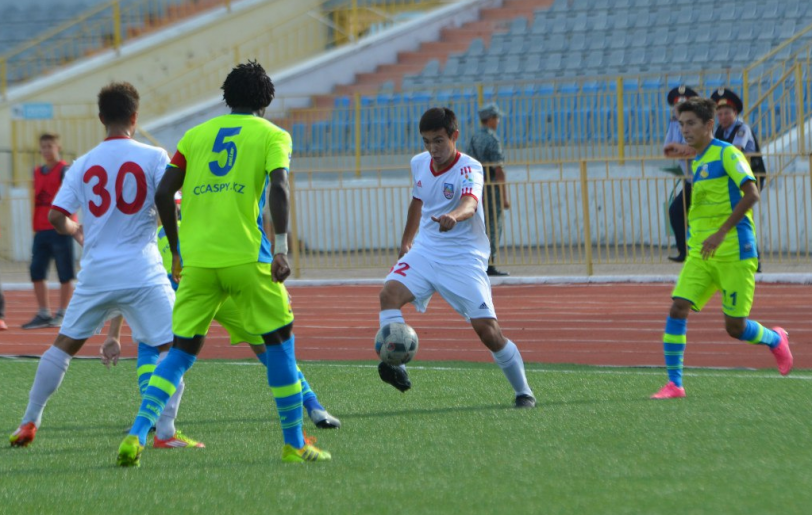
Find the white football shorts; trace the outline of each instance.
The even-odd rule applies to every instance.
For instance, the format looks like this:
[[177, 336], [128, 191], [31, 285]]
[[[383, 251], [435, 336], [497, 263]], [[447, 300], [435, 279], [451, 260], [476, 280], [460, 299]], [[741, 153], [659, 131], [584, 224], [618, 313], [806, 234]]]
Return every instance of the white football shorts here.
[[80, 288], [75, 290], [67, 308], [61, 328], [59, 333], [74, 339], [85, 339], [99, 333], [108, 319], [121, 313], [132, 330], [133, 340], [154, 347], [173, 342], [172, 321], [172, 312], [175, 298], [175, 294], [168, 282], [164, 285], [158, 285], [141, 288], [95, 292], [82, 291]]
[[464, 257], [452, 264], [434, 262], [425, 249], [412, 249], [399, 260], [386, 277], [386, 281], [398, 281], [408, 288], [415, 298], [413, 302], [418, 312], [425, 312], [434, 292], [439, 293], [447, 303], [468, 321], [472, 319], [485, 318], [497, 319], [493, 304], [491, 286], [486, 270], [486, 264], [474, 256]]

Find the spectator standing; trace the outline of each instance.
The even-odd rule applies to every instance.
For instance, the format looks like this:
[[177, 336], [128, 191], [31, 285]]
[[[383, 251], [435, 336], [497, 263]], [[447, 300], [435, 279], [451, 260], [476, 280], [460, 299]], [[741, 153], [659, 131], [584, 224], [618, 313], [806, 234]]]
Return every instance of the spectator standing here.
[[[33, 185], [34, 193], [33, 225], [34, 235], [30, 273], [39, 310], [30, 322], [22, 325], [23, 329], [33, 329], [60, 326], [72, 293], [72, 286], [71, 282], [74, 278], [73, 238], [69, 235], [58, 234], [47, 218], [51, 209], [51, 205], [61, 185], [68, 167], [67, 163], [60, 158], [60, 137], [54, 133], [45, 133], [40, 136], [40, 151], [44, 164], [35, 168]], [[52, 317], [46, 282], [48, 271], [52, 258], [55, 262], [60, 284], [60, 309]]]
[[480, 129], [470, 138], [467, 150], [469, 155], [484, 165], [485, 193], [482, 203], [487, 223], [487, 232], [490, 243], [490, 256], [487, 271], [487, 276], [506, 276], [510, 273], [498, 270], [495, 266], [495, 260], [504, 226], [504, 210], [509, 209], [510, 205], [505, 187], [506, 177], [503, 165], [505, 159], [500, 139], [496, 131], [503, 113], [496, 104], [491, 103], [482, 107], [478, 113], [481, 123]]

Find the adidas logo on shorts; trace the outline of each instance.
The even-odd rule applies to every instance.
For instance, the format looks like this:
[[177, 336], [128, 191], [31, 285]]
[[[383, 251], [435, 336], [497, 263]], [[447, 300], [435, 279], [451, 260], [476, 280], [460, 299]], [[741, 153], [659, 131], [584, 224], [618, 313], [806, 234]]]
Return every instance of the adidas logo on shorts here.
[[479, 309], [481, 310], [485, 310], [489, 309], [488, 305], [484, 302], [480, 305]]

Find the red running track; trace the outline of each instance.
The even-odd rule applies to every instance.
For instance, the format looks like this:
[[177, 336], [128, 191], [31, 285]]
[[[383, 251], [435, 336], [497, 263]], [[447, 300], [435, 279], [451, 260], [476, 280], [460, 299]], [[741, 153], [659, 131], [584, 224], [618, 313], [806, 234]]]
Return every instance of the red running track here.
[[[575, 284], [498, 286], [494, 288], [495, 305], [505, 335], [516, 342], [526, 362], [638, 366], [663, 364], [661, 337], [670, 302], [670, 284]], [[378, 286], [340, 286], [306, 287], [290, 287], [296, 316], [297, 358], [304, 360], [374, 360], [373, 339], [378, 326]], [[702, 313], [694, 313], [689, 320], [688, 345], [685, 360], [686, 366], [771, 368], [776, 365], [766, 347], [749, 345], [731, 338], [725, 332], [718, 295]], [[491, 361], [491, 355], [478, 340], [474, 332], [439, 296], [435, 296], [426, 314], [416, 314], [411, 306], [404, 309], [407, 322], [415, 328], [420, 338], [419, 360]], [[812, 368], [812, 317], [810, 313], [811, 286], [764, 284], [757, 287], [755, 305], [750, 317], [769, 327], [780, 325], [788, 330], [797, 368]], [[23, 330], [19, 327], [36, 312], [32, 291], [5, 292], [9, 330], [0, 332], [0, 355], [41, 355], [54, 340], [57, 329]], [[246, 346], [230, 347], [225, 331], [214, 324], [201, 358], [249, 358], [254, 356]], [[80, 356], [97, 356], [103, 336], [95, 336], [81, 350]], [[132, 357], [137, 353], [125, 325], [122, 354]], [[56, 292], [52, 292], [52, 307], [57, 303]]]

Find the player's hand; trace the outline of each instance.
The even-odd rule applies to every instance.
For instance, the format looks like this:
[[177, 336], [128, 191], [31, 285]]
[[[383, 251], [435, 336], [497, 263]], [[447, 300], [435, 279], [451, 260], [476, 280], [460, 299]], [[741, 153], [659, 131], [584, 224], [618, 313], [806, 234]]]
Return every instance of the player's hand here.
[[101, 359], [101, 363], [106, 366], [109, 371], [111, 365], [116, 366], [121, 353], [121, 346], [119, 340], [115, 338], [108, 337], [105, 341], [100, 349]]
[[402, 258], [404, 255], [408, 253], [411, 247], [411, 244], [405, 244], [401, 246], [399, 250], [398, 259]]
[[511, 206], [509, 199], [508, 199], [506, 195], [503, 199], [502, 204], [503, 209], [505, 210], [509, 210]]
[[275, 282], [284, 282], [289, 277], [291, 270], [289, 264], [287, 254], [277, 254], [273, 256], [272, 269], [272, 277]]
[[715, 255], [715, 252], [724, 240], [725, 236], [725, 232], [721, 231], [718, 231], [706, 239], [703, 243], [701, 252], [703, 259], [707, 260], [709, 258]]
[[182, 264], [181, 260], [180, 255], [172, 253], [172, 275], [173, 279], [176, 283], [180, 282], [182, 275]]
[[448, 214], [444, 214], [439, 217], [432, 216], [431, 220], [438, 223], [440, 232], [445, 232], [449, 231], [454, 228], [457, 222], [456, 218]]
[[72, 236], [79, 244], [83, 246], [84, 242], [84, 240], [83, 225], [79, 224], [77, 224], [77, 228], [75, 232], [74, 232]]
[[666, 157], [675, 158], [687, 159], [692, 158], [696, 156], [696, 150], [688, 145], [684, 144], [674, 143], [673, 142], [668, 144], [664, 147], [664, 153]]

